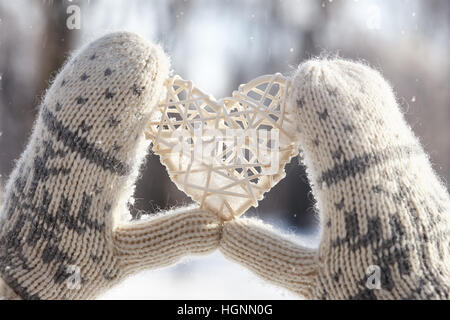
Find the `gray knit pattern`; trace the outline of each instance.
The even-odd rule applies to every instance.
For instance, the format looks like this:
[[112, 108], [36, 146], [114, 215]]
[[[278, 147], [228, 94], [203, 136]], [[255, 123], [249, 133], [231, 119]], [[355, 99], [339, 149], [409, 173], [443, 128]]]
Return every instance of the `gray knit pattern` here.
[[[123, 217], [127, 215], [140, 165], [147, 151], [149, 143], [145, 138], [144, 131], [151, 110], [160, 100], [163, 94], [163, 82], [168, 76], [170, 62], [159, 47], [148, 43], [136, 35], [123, 32], [105, 36], [89, 44], [70, 59], [55, 79], [45, 96], [30, 140], [7, 184], [1, 209], [0, 236], [0, 276], [9, 288], [0, 283], [4, 295], [11, 298], [11, 291], [23, 299], [84, 299], [93, 298], [129, 274], [141, 269], [169, 265], [185, 254], [209, 252], [217, 246], [219, 240], [220, 220], [212, 214], [204, 213], [193, 207], [145, 221], [122, 225]], [[79, 267], [79, 283], [74, 285], [67, 283]]]
[[403, 117], [391, 88], [379, 73], [363, 64], [337, 59], [310, 60], [300, 65], [293, 78], [293, 91], [289, 102], [298, 109], [298, 127], [306, 168], [321, 221], [321, 241], [318, 251], [303, 246], [263, 223], [249, 218], [236, 219], [224, 225], [220, 248], [226, 257], [248, 268], [265, 279], [310, 299], [450, 299], [450, 201], [448, 192], [434, 172], [422, 147]]
[[[362, 64], [341, 60], [313, 60], [300, 65], [294, 79], [295, 92], [291, 98], [298, 108], [301, 144], [304, 149], [305, 161], [323, 225], [323, 235], [318, 254], [318, 276], [314, 294], [316, 298], [353, 299], [448, 299], [450, 294], [450, 205], [449, 194], [434, 172], [427, 156], [405, 120], [390, 86], [378, 72]], [[369, 266], [376, 266], [380, 268], [381, 289], [369, 289], [367, 283]]]

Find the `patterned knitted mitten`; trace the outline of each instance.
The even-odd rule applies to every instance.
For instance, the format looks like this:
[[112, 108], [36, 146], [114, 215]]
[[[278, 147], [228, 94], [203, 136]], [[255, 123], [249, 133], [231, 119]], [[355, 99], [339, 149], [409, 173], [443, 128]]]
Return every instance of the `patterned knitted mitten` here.
[[163, 83], [169, 73], [169, 61], [160, 48], [147, 43], [137, 36], [129, 33], [114, 33], [95, 41], [83, 49], [68, 62], [56, 78], [45, 96], [32, 136], [7, 184], [1, 209], [0, 236], [0, 293], [7, 298], [46, 299], [80, 299], [93, 298], [129, 274], [141, 269], [171, 264], [185, 254], [209, 252], [217, 247], [220, 237], [220, 222], [214, 215], [192, 208], [171, 212], [146, 221], [121, 225], [121, 216], [126, 215], [141, 163], [147, 151], [149, 142], [144, 138], [144, 130], [147, 123], [150, 109], [156, 105], [164, 92]]
[[322, 223], [322, 239], [318, 252], [297, 245], [262, 224], [250, 219], [237, 219], [224, 226], [221, 248], [226, 256], [245, 265], [266, 279], [284, 286], [308, 298], [341, 299], [450, 299], [450, 201], [448, 192], [432, 170], [428, 157], [405, 121], [390, 87], [379, 73], [363, 65], [343, 60], [313, 60], [300, 65], [294, 79], [294, 91], [290, 98], [298, 107], [298, 121], [305, 161]]

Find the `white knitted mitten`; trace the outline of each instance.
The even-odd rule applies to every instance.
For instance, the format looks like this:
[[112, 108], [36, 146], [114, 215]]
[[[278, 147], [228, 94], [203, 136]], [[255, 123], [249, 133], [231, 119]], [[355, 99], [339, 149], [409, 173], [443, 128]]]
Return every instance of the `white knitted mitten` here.
[[450, 299], [450, 203], [449, 194], [432, 169], [428, 158], [401, 113], [392, 90], [379, 73], [361, 64], [340, 60], [313, 60], [300, 65], [293, 79], [295, 87], [289, 102], [297, 105], [300, 136], [309, 178], [321, 217], [322, 227], [322, 239], [318, 252], [303, 248], [283, 238], [275, 231], [250, 219], [237, 219], [224, 226], [221, 248], [226, 256], [248, 267], [264, 278], [284, 286], [308, 298], [337, 299]]
[[114, 33], [98, 39], [84, 48], [67, 63], [56, 78], [46, 94], [30, 140], [7, 184], [0, 213], [0, 294], [7, 298], [44, 299], [81, 299], [92, 298], [130, 274], [143, 268], [151, 268], [170, 264], [187, 254], [205, 253], [214, 250], [219, 243], [221, 224], [216, 216], [191, 207], [161, 215], [148, 221], [122, 225], [120, 217], [127, 214], [127, 205], [133, 192], [140, 165], [147, 151], [149, 142], [144, 136], [150, 110], [157, 104], [164, 93], [163, 84], [169, 73], [169, 60], [159, 47], [147, 43], [136, 35], [128, 33]]

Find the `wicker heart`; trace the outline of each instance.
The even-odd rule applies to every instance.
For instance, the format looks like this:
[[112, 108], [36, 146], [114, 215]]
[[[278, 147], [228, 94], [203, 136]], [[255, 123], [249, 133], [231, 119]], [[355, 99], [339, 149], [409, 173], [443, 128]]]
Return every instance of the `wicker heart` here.
[[211, 96], [204, 93], [190, 82], [176, 76], [166, 81], [167, 96], [154, 112], [146, 136], [153, 141], [153, 151], [158, 154], [175, 184], [195, 201], [199, 202], [203, 209], [215, 212], [225, 221], [244, 213], [251, 206], [257, 206], [263, 195], [285, 176], [284, 166], [294, 156], [298, 154], [299, 146], [295, 120], [295, 109], [286, 102], [290, 87], [289, 81], [280, 74], [259, 77], [240, 87], [229, 97], [218, 101]]

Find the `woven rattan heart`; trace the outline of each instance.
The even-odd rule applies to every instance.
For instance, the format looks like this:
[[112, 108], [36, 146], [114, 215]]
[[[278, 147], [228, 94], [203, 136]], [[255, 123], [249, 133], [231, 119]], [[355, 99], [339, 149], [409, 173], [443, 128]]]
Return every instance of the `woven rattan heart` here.
[[259, 200], [263, 199], [263, 194], [269, 190], [285, 176], [284, 165], [298, 153], [299, 146], [295, 120], [295, 110], [285, 102], [290, 90], [289, 81], [280, 74], [258, 77], [233, 92], [232, 96], [218, 101], [211, 96], [204, 93], [190, 82], [176, 76], [166, 81], [167, 94], [166, 98], [153, 114], [147, 135], [153, 142], [153, 151], [160, 156], [161, 161], [166, 167], [171, 178], [177, 186], [205, 209], [215, 212], [225, 220], [241, 215], [251, 206], [257, 206]]

